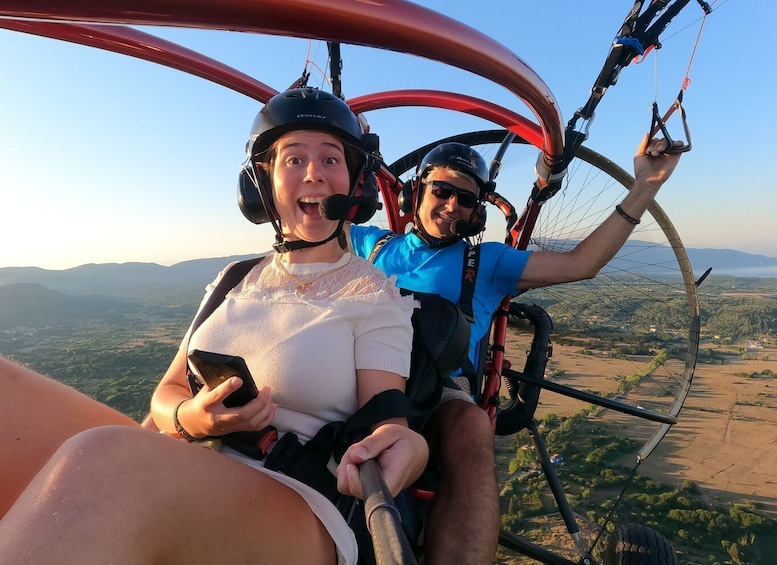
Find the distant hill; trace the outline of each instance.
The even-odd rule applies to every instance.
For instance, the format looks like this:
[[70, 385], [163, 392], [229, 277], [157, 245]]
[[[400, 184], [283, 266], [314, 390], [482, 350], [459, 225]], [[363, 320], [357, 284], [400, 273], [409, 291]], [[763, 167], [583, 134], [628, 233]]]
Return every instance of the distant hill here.
[[[198, 303], [202, 296], [206, 285], [213, 280], [218, 272], [231, 262], [251, 258], [257, 255], [246, 255], [185, 261], [168, 267], [153, 263], [89, 264], [65, 270], [47, 270], [34, 267], [20, 267], [0, 268], [0, 289], [7, 286], [24, 284], [35, 285], [72, 297], [83, 296], [103, 296], [169, 304]], [[715, 274], [747, 274], [748, 270], [772, 270], [777, 276], [777, 258], [726, 249], [686, 249], [697, 276], [711, 266]], [[676, 264], [672, 250], [666, 246], [658, 246], [648, 242], [629, 241], [608, 268], [623, 269], [640, 273], [664, 274], [665, 265], [670, 265], [673, 273]], [[13, 307], [11, 293], [33, 292], [30, 288], [20, 287], [15, 289], [4, 289], [4, 299], [0, 301], [0, 316]], [[51, 304], [53, 308], [68, 308], [68, 302], [63, 298], [45, 294], [38, 288], [40, 305]], [[564, 249], [573, 246], [574, 242], [564, 242]], [[29, 302], [20, 296], [20, 302]], [[635, 257], [639, 262], [635, 267]]]
[[103, 319], [113, 316], [136, 312], [139, 304], [132, 300], [106, 296], [70, 296], [34, 283], [15, 283], [0, 287], [0, 330], [8, 329], [18, 326], [35, 327], [64, 321], [77, 322], [99, 317]]
[[[777, 276], [777, 258], [754, 254], [728, 249], [685, 248], [696, 276], [700, 275], [708, 268], [712, 267], [714, 275], [727, 274], [743, 276]], [[626, 271], [642, 274], [664, 274], [676, 272], [677, 264], [673, 250], [667, 245], [658, 245], [651, 242], [629, 240], [604, 270]], [[578, 242], [568, 241], [546, 241], [542, 243], [551, 248], [569, 250]]]
[[[777, 268], [777, 258], [763, 255], [751, 254], [729, 249], [692, 248], [687, 250], [690, 260], [695, 272], [702, 273], [707, 267], [712, 267], [714, 272], [732, 274], [736, 274], [741, 271], [750, 270], [756, 271], [762, 269], [766, 272], [767, 268]], [[772, 276], [777, 275], [777, 270], [772, 271]]]
[[168, 267], [152, 263], [132, 263], [88, 264], [65, 270], [47, 270], [34, 267], [20, 267], [0, 268], [0, 288], [6, 285], [25, 283], [36, 284], [67, 295], [104, 295], [129, 298], [147, 299], [151, 296], [168, 300], [180, 296], [189, 301], [193, 292], [201, 298], [205, 287], [228, 263], [257, 256], [256, 255], [201, 259], [182, 262]]

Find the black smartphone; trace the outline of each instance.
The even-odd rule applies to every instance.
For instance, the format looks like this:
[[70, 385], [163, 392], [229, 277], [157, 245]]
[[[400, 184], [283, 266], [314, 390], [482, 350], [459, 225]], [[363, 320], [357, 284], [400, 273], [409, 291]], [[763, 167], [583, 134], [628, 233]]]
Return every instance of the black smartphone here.
[[222, 403], [227, 407], [235, 407], [242, 406], [258, 396], [257, 388], [243, 357], [228, 355], [198, 350], [193, 350], [188, 357], [190, 361], [210, 389], [214, 388], [233, 376], [238, 376], [243, 380], [240, 388], [229, 395]]

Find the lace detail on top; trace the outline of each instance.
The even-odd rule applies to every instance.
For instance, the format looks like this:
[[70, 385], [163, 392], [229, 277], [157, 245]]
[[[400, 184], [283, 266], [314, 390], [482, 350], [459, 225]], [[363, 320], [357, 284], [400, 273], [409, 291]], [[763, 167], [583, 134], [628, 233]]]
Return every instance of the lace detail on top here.
[[395, 285], [396, 277], [387, 278], [382, 271], [364, 259], [347, 254], [334, 263], [309, 263], [279, 264], [280, 255], [275, 253], [261, 261], [228, 296], [239, 298], [247, 298], [264, 301], [295, 303], [305, 302], [310, 304], [341, 300], [365, 302], [374, 304], [405, 300]]

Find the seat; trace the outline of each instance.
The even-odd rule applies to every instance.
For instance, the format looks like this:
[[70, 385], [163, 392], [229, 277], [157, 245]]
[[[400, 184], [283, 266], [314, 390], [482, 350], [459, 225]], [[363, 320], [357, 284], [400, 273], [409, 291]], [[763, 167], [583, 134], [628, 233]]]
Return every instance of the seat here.
[[420, 307], [415, 310], [412, 319], [414, 331], [412, 348], [410, 373], [406, 386], [406, 394], [425, 414], [410, 419], [411, 427], [419, 431], [439, 402], [442, 391], [443, 382], [449, 375], [462, 366], [467, 358], [471, 331], [469, 323], [457, 305], [436, 294], [414, 292], [413, 296], [418, 302]]

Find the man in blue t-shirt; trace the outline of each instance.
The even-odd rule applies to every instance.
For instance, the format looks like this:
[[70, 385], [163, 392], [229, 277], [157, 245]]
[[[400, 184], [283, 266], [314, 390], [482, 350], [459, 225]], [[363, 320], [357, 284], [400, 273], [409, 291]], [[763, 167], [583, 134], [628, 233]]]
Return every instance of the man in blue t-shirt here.
[[[444, 143], [431, 150], [421, 162], [412, 181], [404, 186], [399, 198], [401, 211], [414, 214], [413, 228], [407, 234], [391, 236], [389, 231], [372, 226], [350, 226], [350, 243], [354, 254], [371, 259], [387, 274], [397, 276], [397, 286], [410, 290], [438, 294], [455, 303], [461, 303], [465, 255], [471, 246], [464, 238], [476, 235], [484, 229], [485, 215], [482, 203], [486, 194], [494, 189], [485, 159], [473, 149], [460, 143]], [[500, 519], [498, 492], [494, 470], [493, 436], [488, 415], [473, 402], [468, 390], [444, 390], [442, 400], [423, 431], [430, 445], [430, 459], [440, 470], [440, 479], [425, 531], [425, 564], [444, 563], [491, 564], [496, 551]], [[471, 302], [473, 317], [469, 357], [474, 367], [479, 367], [478, 344], [488, 331], [492, 317], [502, 299], [526, 289], [592, 278], [620, 249], [661, 186], [671, 174], [680, 158], [678, 154], [665, 154], [666, 142], [660, 139], [650, 140], [645, 137], [634, 159], [635, 182], [629, 193], [612, 214], [594, 232], [569, 252], [521, 251], [496, 242], [480, 244], [479, 261]], [[466, 389], [466, 379], [453, 379]]]

